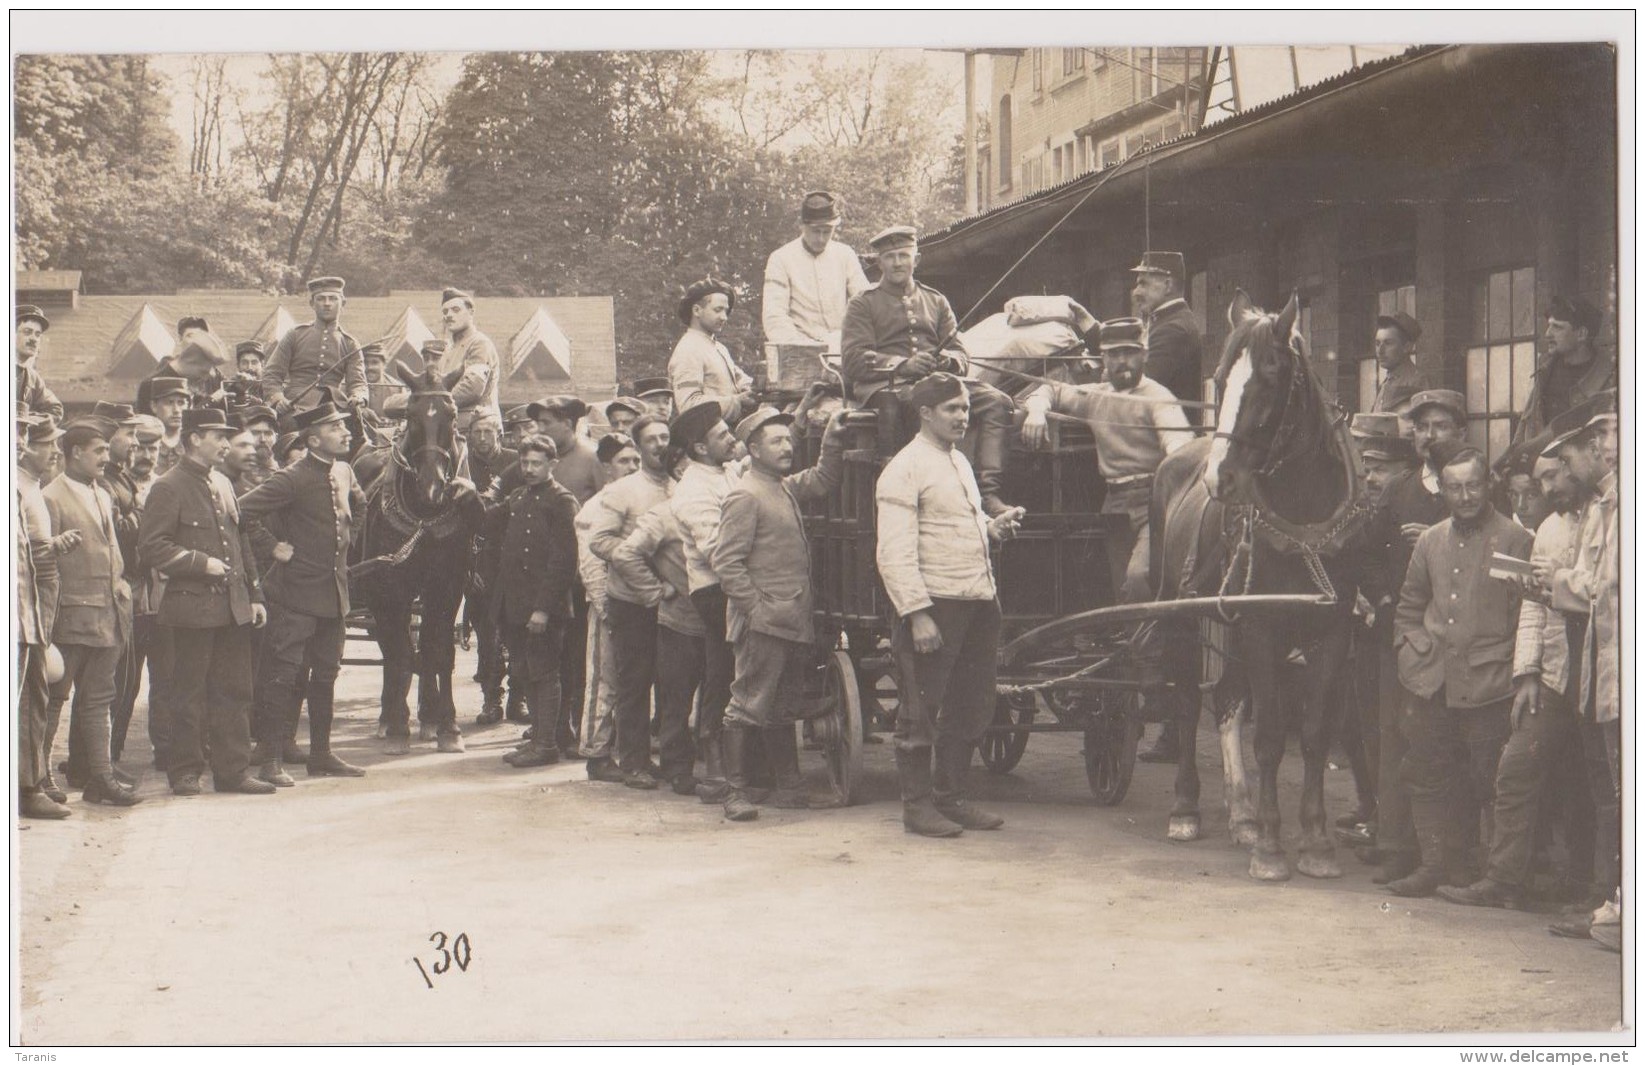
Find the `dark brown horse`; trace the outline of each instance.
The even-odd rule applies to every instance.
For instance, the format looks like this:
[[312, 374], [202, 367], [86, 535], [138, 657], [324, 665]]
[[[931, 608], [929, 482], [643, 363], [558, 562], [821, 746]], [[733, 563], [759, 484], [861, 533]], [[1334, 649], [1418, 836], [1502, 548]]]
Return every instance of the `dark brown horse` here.
[[[1296, 333], [1297, 297], [1276, 315], [1263, 313], [1240, 291], [1228, 312], [1232, 330], [1216, 374], [1218, 417], [1216, 433], [1174, 452], [1158, 471], [1151, 510], [1152, 572], [1157, 599], [1256, 593], [1332, 596], [1331, 605], [1212, 622], [1172, 621], [1154, 634], [1163, 649], [1164, 677], [1171, 682], [1182, 744], [1169, 836], [1176, 841], [1199, 838], [1199, 782], [1192, 744], [1199, 716], [1198, 688], [1206, 645], [1220, 649], [1209, 658], [1222, 669], [1214, 691], [1229, 789], [1230, 825], [1238, 842], [1252, 846], [1251, 877], [1283, 881], [1291, 875], [1281, 841], [1278, 775], [1290, 721], [1299, 723], [1304, 764], [1299, 870], [1310, 877], [1340, 877], [1325, 817], [1322, 786], [1328, 747], [1342, 708], [1329, 696], [1346, 656], [1361, 559], [1355, 536], [1368, 513], [1360, 487], [1357, 457], [1346, 432], [1345, 415], [1331, 403], [1309, 365], [1303, 339]], [[1250, 707], [1260, 779], [1255, 826], [1251, 822], [1239, 737], [1241, 710]], [[1307, 658], [1301, 697], [1279, 682], [1290, 656], [1299, 651]]]
[[[455, 619], [469, 573], [471, 540], [483, 514], [476, 496], [458, 491], [458, 479], [466, 476], [466, 453], [455, 430], [456, 407], [449, 390], [451, 382], [438, 379], [430, 369], [416, 374], [397, 361], [393, 372], [409, 387], [404, 434], [392, 448], [364, 452], [355, 459], [356, 475], [367, 488], [368, 504], [358, 547], [363, 559], [350, 573], [357, 600], [370, 611], [373, 633], [384, 658], [380, 726], [389, 754], [406, 754], [410, 745], [408, 695], [411, 675], [419, 675], [418, 717], [425, 731], [435, 732], [441, 753], [464, 750], [452, 696]], [[421, 607], [416, 653], [413, 658], [411, 623], [414, 603]]]

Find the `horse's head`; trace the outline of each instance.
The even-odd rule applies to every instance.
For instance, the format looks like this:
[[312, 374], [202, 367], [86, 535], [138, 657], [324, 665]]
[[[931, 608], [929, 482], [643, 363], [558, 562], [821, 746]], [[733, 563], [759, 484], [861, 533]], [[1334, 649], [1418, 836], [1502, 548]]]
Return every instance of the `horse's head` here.
[[415, 373], [397, 359], [393, 372], [410, 389], [405, 408], [406, 429], [394, 452], [394, 462], [416, 479], [415, 499], [427, 508], [439, 507], [448, 498], [453, 478], [458, 475], [459, 449], [455, 426], [457, 409], [449, 389], [453, 382], [439, 378], [431, 367]]
[[1231, 331], [1214, 379], [1217, 393], [1217, 426], [1205, 468], [1204, 482], [1213, 499], [1251, 503], [1251, 478], [1271, 470], [1289, 435], [1286, 413], [1293, 401], [1294, 388], [1308, 384], [1307, 358], [1302, 337], [1295, 331], [1299, 305], [1295, 293], [1282, 311], [1272, 315], [1255, 306], [1245, 292], [1238, 290], [1229, 310]]

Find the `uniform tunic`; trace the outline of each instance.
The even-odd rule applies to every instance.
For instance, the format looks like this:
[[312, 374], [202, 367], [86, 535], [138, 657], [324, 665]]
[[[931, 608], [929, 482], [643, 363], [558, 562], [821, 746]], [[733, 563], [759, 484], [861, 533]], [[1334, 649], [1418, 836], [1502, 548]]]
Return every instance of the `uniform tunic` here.
[[1416, 393], [1432, 388], [1428, 376], [1411, 360], [1406, 358], [1390, 370], [1379, 389], [1372, 407], [1372, 413], [1404, 413], [1411, 399]]
[[[166, 575], [166, 591], [157, 608], [161, 625], [185, 628], [209, 628], [250, 623], [251, 605], [264, 599], [255, 571], [250, 544], [241, 527], [241, 515], [228, 482], [195, 460], [185, 457], [175, 469], [157, 479], [150, 491], [141, 522], [138, 545], [139, 562]], [[207, 560], [214, 556], [229, 566], [226, 577], [214, 578], [206, 575]]]
[[1200, 400], [1203, 379], [1202, 362], [1204, 343], [1203, 325], [1181, 297], [1165, 301], [1149, 318], [1145, 338], [1147, 357], [1144, 370], [1147, 377], [1163, 385], [1181, 400], [1196, 401]]
[[932, 353], [943, 349], [938, 368], [964, 377], [970, 367], [963, 353], [963, 344], [958, 335], [957, 321], [947, 298], [933, 288], [915, 281], [907, 293], [894, 292], [881, 283], [852, 298], [846, 309], [842, 338], [843, 378], [859, 404], [892, 382], [913, 380], [901, 372], [902, 364], [916, 353]]
[[265, 585], [270, 603], [317, 618], [342, 618], [350, 609], [346, 570], [354, 507], [364, 507], [364, 498], [349, 466], [311, 453], [299, 462], [275, 472], [263, 483], [239, 499], [239, 507], [248, 522], [279, 514], [283, 539], [294, 547], [291, 562], [274, 565]]
[[500, 360], [494, 344], [486, 334], [472, 327], [462, 341], [454, 341], [441, 359], [437, 371], [442, 377], [458, 370], [462, 372], [450, 391], [459, 413], [458, 427], [465, 432], [475, 416], [488, 413], [500, 419], [499, 388], [502, 374]]
[[877, 524], [877, 566], [888, 595], [900, 618], [930, 607], [934, 599], [993, 600], [995, 593], [987, 530], [978, 487], [968, 461], [958, 449], [942, 449], [921, 435], [910, 441], [882, 471], [876, 486]]
[[674, 396], [676, 410], [683, 412], [702, 400], [711, 399], [718, 401], [727, 420], [734, 418], [741, 407], [740, 394], [752, 388], [752, 379], [731, 357], [725, 346], [712, 336], [696, 329], [688, 329], [678, 340], [667, 363], [667, 373]]
[[670, 499], [670, 507], [680, 527], [691, 594], [718, 586], [720, 582], [709, 561], [719, 531], [724, 500], [736, 484], [740, 474], [740, 467], [716, 466], [693, 459], [676, 484]]
[[773, 251], [766, 264], [762, 297], [762, 323], [766, 344], [838, 344], [849, 300], [870, 288], [857, 254], [845, 244], [831, 240], [820, 255], [812, 255], [799, 237]]
[[26, 405], [30, 413], [50, 415], [59, 422], [63, 419], [64, 411], [63, 405], [46, 383], [32, 361], [17, 364], [16, 371], [17, 390], [15, 401]]
[[578, 511], [577, 501], [567, 490], [550, 479], [541, 484], [517, 489], [495, 511], [488, 536], [499, 541], [498, 575], [493, 607], [500, 625], [524, 626], [536, 611], [546, 612], [550, 620], [564, 622], [572, 617], [571, 590], [577, 579], [577, 539], [574, 524]]
[[[262, 381], [271, 403], [296, 396], [318, 381], [323, 385], [337, 386], [339, 373], [334, 369], [340, 362], [345, 364], [341, 384], [343, 392], [350, 401], [366, 402], [369, 398], [358, 341], [334, 324], [323, 326], [316, 321], [295, 326], [282, 337], [263, 372]], [[315, 388], [299, 401], [292, 399], [302, 410], [316, 406], [324, 400], [322, 388]]]

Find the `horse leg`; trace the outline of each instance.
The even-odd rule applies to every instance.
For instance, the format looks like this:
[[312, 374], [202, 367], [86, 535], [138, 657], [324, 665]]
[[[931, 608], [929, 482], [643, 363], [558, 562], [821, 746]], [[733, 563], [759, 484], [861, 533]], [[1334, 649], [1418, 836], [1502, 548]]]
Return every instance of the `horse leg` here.
[[1228, 810], [1230, 836], [1237, 845], [1252, 847], [1258, 840], [1258, 827], [1244, 755], [1243, 736], [1243, 719], [1248, 716], [1249, 698], [1242, 681], [1236, 686], [1220, 687], [1214, 695], [1223, 763], [1225, 798]]
[[407, 700], [411, 678], [409, 614], [397, 604], [375, 602], [370, 605], [377, 642], [383, 658], [382, 706], [379, 723], [390, 754], [403, 754], [409, 749], [409, 709]]
[[1331, 741], [1342, 713], [1341, 701], [1332, 697], [1341, 693], [1343, 687], [1336, 682], [1345, 667], [1348, 634], [1345, 626], [1340, 625], [1315, 648], [1308, 665], [1302, 721], [1301, 744], [1304, 761], [1304, 781], [1299, 818], [1302, 834], [1297, 870], [1307, 876], [1318, 878], [1337, 878], [1343, 874], [1336, 860], [1334, 843], [1327, 830], [1324, 802], [1324, 775]]
[[419, 645], [424, 674], [420, 692], [426, 696], [426, 705], [419, 708], [425, 723], [434, 725], [437, 731], [438, 750], [445, 753], [458, 753], [464, 750], [451, 693], [452, 675], [455, 668], [454, 630], [455, 602], [444, 596], [431, 595], [425, 590]]
[[1251, 853], [1249, 873], [1252, 878], [1263, 881], [1286, 881], [1292, 874], [1280, 837], [1281, 821], [1278, 797], [1278, 774], [1286, 738], [1286, 713], [1280, 704], [1276, 673], [1277, 651], [1273, 639], [1256, 624], [1240, 625], [1242, 653], [1246, 662], [1255, 732], [1254, 744], [1259, 774], [1258, 835]]
[[1175, 779], [1175, 802], [1168, 820], [1168, 839], [1178, 842], [1191, 842], [1200, 839], [1200, 809], [1201, 783], [1197, 766], [1197, 733], [1201, 712], [1201, 696], [1199, 690], [1200, 667], [1196, 627], [1162, 625], [1160, 630], [1167, 631], [1170, 638], [1164, 651], [1167, 674], [1175, 688], [1170, 697], [1178, 739], [1177, 773]]

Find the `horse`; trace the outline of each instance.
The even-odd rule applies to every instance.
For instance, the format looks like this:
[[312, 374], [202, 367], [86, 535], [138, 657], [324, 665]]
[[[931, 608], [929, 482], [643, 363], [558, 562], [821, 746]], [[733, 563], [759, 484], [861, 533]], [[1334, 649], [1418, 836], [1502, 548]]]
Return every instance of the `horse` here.
[[[1310, 366], [1304, 340], [1295, 330], [1299, 306], [1295, 294], [1279, 314], [1264, 313], [1240, 290], [1229, 308], [1230, 334], [1214, 379], [1218, 398], [1216, 430], [1170, 455], [1158, 470], [1150, 507], [1151, 577], [1157, 599], [1263, 593], [1314, 595], [1323, 604], [1217, 620], [1175, 620], [1158, 626], [1159, 658], [1153, 689], [1174, 699], [1181, 744], [1168, 837], [1179, 842], [1199, 839], [1199, 782], [1193, 742], [1200, 714], [1199, 685], [1206, 645], [1220, 658], [1221, 676], [1212, 687], [1224, 764], [1231, 832], [1236, 842], [1251, 848], [1250, 875], [1260, 881], [1283, 881], [1292, 876], [1281, 841], [1278, 775], [1290, 719], [1299, 718], [1304, 767], [1298, 871], [1313, 878], [1341, 877], [1325, 818], [1323, 792], [1328, 746], [1342, 712], [1334, 698], [1334, 680], [1345, 664], [1364, 549], [1358, 534], [1370, 512], [1344, 413], [1331, 402]], [[1260, 776], [1257, 809], [1253, 815], [1241, 744], [1241, 719], [1247, 706], [1255, 729], [1254, 748]], [[1298, 651], [1307, 659], [1300, 687], [1279, 683]]]
[[[392, 448], [363, 451], [352, 464], [361, 483], [368, 486], [366, 513], [357, 547], [364, 559], [349, 569], [358, 598], [370, 611], [374, 636], [383, 656], [383, 680], [379, 731], [389, 754], [407, 754], [410, 749], [408, 694], [412, 673], [419, 675], [418, 715], [424, 740], [433, 731], [439, 752], [462, 752], [464, 747], [452, 697], [455, 621], [470, 570], [472, 538], [483, 518], [483, 507], [475, 494], [459, 492], [460, 478], [466, 477], [466, 453], [455, 427], [457, 412], [450, 390], [458, 372], [441, 379], [430, 368], [415, 373], [397, 360], [392, 371], [409, 389], [404, 433]], [[412, 652], [412, 602], [420, 601], [420, 620], [415, 661]]]

